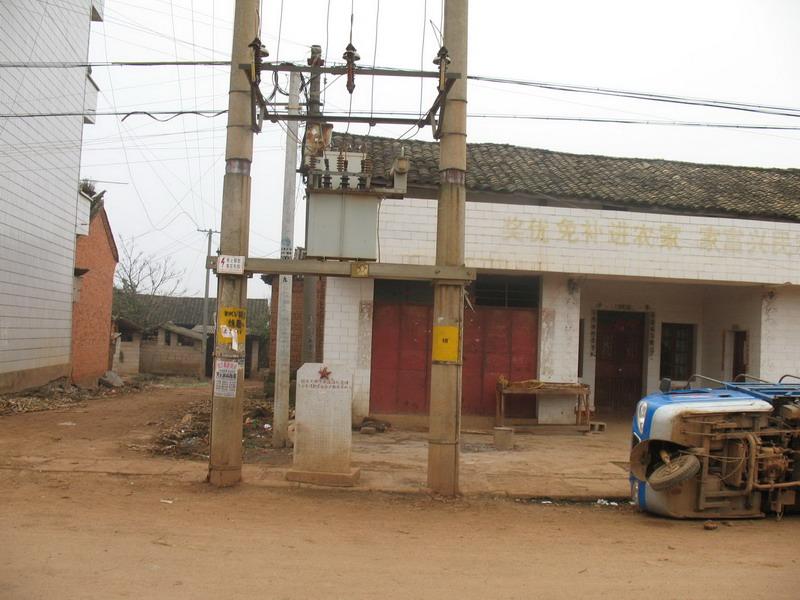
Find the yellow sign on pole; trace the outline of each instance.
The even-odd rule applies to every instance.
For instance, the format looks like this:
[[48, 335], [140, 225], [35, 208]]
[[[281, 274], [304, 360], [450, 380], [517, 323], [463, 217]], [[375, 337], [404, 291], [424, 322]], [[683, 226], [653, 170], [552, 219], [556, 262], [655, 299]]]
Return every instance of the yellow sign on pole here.
[[246, 336], [246, 309], [233, 307], [222, 307], [218, 316], [217, 337], [217, 343], [224, 344], [230, 344], [234, 350], [238, 350], [244, 347]]
[[442, 362], [458, 362], [460, 345], [458, 326], [446, 325], [433, 326], [433, 334], [432, 357], [433, 361]]

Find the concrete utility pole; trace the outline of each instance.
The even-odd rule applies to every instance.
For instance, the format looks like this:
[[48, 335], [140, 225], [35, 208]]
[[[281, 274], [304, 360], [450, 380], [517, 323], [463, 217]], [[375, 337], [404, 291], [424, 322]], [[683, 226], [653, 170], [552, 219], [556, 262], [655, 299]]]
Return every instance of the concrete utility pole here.
[[[464, 284], [436, 281], [434, 289], [433, 340], [429, 429], [428, 470], [428, 486], [437, 493], [452, 496], [459, 493], [459, 451], [461, 414]], [[444, 43], [452, 60], [450, 69], [461, 74], [446, 98], [440, 143], [440, 181], [437, 224], [436, 265], [465, 267], [466, 136], [468, 0], [445, 0], [444, 17]]]
[[[279, 286], [278, 311], [276, 330], [276, 367], [272, 443], [273, 447], [285, 447], [288, 435], [291, 340], [293, 275], [279, 275]], [[287, 128], [282, 219], [281, 259], [288, 260], [293, 258], [293, 237], [295, 222], [295, 206], [298, 134], [298, 121], [287, 121]], [[300, 75], [293, 71], [290, 75], [288, 110], [289, 114], [299, 114], [299, 97]]]
[[[206, 270], [204, 297], [202, 309], [202, 330], [203, 334], [202, 343], [202, 350], [203, 360], [206, 361], [207, 351], [207, 339], [208, 335], [207, 331], [209, 319], [208, 318], [208, 304], [209, 296], [210, 276], [211, 270], [208, 266]], [[220, 232], [212, 229], [199, 229], [198, 227], [197, 231], [207, 234], [207, 251], [206, 256], [211, 256], [212, 237], [213, 233], [218, 233]]]
[[[302, 363], [317, 361], [316, 343], [317, 335], [317, 320], [318, 288], [319, 276], [304, 276], [303, 289], [303, 329], [301, 355]], [[311, 53], [308, 63], [311, 68], [309, 87], [309, 100], [308, 105], [309, 125], [313, 118], [321, 115], [320, 88], [321, 73], [319, 68], [325, 65], [322, 55], [320, 46], [314, 45], [311, 49]]]
[[[251, 126], [251, 90], [247, 75], [239, 65], [252, 63], [253, 56], [249, 46], [257, 36], [259, 19], [259, 0], [236, 0], [233, 32], [226, 153], [226, 170], [224, 174], [220, 249], [222, 255], [248, 256], [251, 182], [250, 172], [253, 150], [253, 132]], [[208, 481], [215, 486], [233, 486], [241, 480], [242, 460], [242, 415], [245, 347], [244, 332], [238, 338], [221, 336], [223, 314], [237, 313], [246, 310], [247, 286], [247, 275], [222, 275], [218, 274], [217, 330], [215, 334], [215, 365], [212, 397], [210, 453]], [[233, 376], [234, 390], [221, 385], [219, 361], [239, 363]]]

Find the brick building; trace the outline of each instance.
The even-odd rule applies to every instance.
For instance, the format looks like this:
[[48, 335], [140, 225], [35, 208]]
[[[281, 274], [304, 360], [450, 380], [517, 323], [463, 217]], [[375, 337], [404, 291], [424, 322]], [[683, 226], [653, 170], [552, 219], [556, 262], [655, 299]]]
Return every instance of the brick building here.
[[[292, 309], [290, 355], [290, 370], [294, 373], [302, 364], [303, 323], [305, 318], [304, 305], [304, 279], [300, 277], [295, 277], [292, 284]], [[280, 282], [278, 277], [269, 277], [268, 282], [271, 286], [271, 323], [275, 324], [270, 329], [268, 363], [274, 372], [277, 338], [277, 316]], [[317, 304], [316, 357], [322, 357], [324, 334], [325, 279], [320, 277], [318, 287]]]
[[[37, 386], [71, 374], [73, 290], [77, 226], [86, 221], [78, 191], [83, 125], [94, 122], [97, 92], [88, 68], [1, 68], [0, 73], [0, 114], [62, 115], [54, 116], [0, 118], [0, 257], [0, 362], [0, 393]], [[27, 0], [3, 0], [0, 4], [0, 63], [86, 63], [92, 21], [102, 21], [103, 0], [63, 0], [59, 2], [31, 2]]]
[[[117, 321], [121, 335], [115, 362], [128, 373], [140, 372], [145, 373], [205, 376], [210, 376], [214, 343], [212, 334], [216, 299], [211, 297], [208, 302], [207, 331], [208, 340], [206, 356], [202, 352], [203, 324], [203, 298], [141, 295], [138, 300], [129, 304], [135, 307], [135, 314], [126, 314], [124, 308], [118, 308]], [[269, 317], [269, 303], [267, 299], [251, 298], [247, 300], [247, 323], [245, 377], [256, 376], [265, 365]]]
[[81, 222], [76, 244], [74, 290], [72, 312], [72, 366], [71, 379], [78, 385], [94, 387], [100, 377], [111, 368], [112, 346], [112, 301], [114, 274], [119, 257], [102, 199], [91, 199], [82, 193], [83, 200], [90, 203], [88, 227], [84, 230]]
[[[640, 395], [656, 390], [661, 376], [682, 382], [695, 372], [726, 380], [742, 372], [772, 380], [786, 373], [800, 373], [800, 171], [693, 164], [672, 161], [586, 156], [496, 144], [470, 144], [468, 154], [466, 232], [466, 266], [477, 269], [478, 279], [469, 287], [464, 316], [463, 363], [463, 412], [465, 424], [491, 424], [495, 408], [494, 389], [498, 377], [586, 383], [592, 387], [592, 406], [601, 417], [628, 416]], [[432, 290], [428, 283], [330, 278], [327, 283], [324, 317], [323, 360], [347, 364], [355, 368], [354, 421], [369, 413], [427, 422], [429, 388]], [[411, 161], [408, 198], [381, 202], [379, 230], [380, 258], [389, 263], [433, 264], [435, 257], [438, 145], [414, 140], [402, 142]], [[393, 139], [334, 136], [334, 145], [366, 146], [374, 161], [373, 178], [387, 171], [400, 145]], [[565, 423], [574, 419], [574, 399], [564, 397], [528, 409], [540, 423]]]

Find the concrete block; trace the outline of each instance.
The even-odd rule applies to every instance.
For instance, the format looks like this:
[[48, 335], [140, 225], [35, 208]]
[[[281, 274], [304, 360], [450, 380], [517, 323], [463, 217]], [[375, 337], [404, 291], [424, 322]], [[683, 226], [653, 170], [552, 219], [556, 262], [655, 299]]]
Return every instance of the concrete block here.
[[513, 450], [514, 446], [514, 432], [513, 428], [507, 427], [495, 427], [493, 431], [494, 435], [494, 444], [496, 449], [503, 451]]

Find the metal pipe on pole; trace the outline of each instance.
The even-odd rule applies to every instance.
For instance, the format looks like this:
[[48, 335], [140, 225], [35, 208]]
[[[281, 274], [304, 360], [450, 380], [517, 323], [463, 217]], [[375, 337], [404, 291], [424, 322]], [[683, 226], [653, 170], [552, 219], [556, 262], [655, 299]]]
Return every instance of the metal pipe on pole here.
[[[464, 283], [446, 282], [434, 282], [433, 332], [428, 457], [428, 486], [435, 492], [449, 497], [459, 494], [459, 469], [462, 381]], [[440, 175], [436, 247], [436, 265], [465, 267], [466, 136], [468, 0], [445, 0], [444, 15], [444, 43], [451, 59], [450, 68], [462, 74], [462, 78], [456, 81], [446, 99], [443, 117], [439, 167]]]
[[[279, 275], [277, 324], [276, 325], [276, 361], [272, 443], [273, 447], [280, 448], [285, 446], [288, 438], [292, 310], [293, 275]], [[298, 121], [287, 122], [286, 152], [285, 156], [281, 248], [281, 259], [290, 261], [293, 257], [295, 216], [295, 206], [298, 136]], [[288, 110], [290, 114], [299, 114], [299, 101], [300, 74], [293, 71], [290, 75]]]
[[[202, 353], [204, 364], [205, 364], [207, 354], [208, 328], [209, 321], [208, 310], [210, 279], [211, 270], [207, 265], [206, 272], [204, 295], [202, 310], [202, 331], [203, 335], [202, 344]], [[208, 229], [198, 229], [199, 232], [207, 233], [207, 250], [206, 257], [211, 256], [212, 237], [213, 233], [220, 233], [210, 228]]]
[[[319, 277], [313, 275], [304, 277], [303, 286], [303, 329], [301, 353], [301, 359], [303, 363], [317, 361], [317, 331], [318, 291]], [[315, 119], [319, 120], [321, 116], [321, 88], [320, 84], [322, 74], [321, 67], [325, 64], [320, 46], [315, 45], [311, 47], [311, 53], [308, 62], [310, 69], [308, 112], [308, 120], [309, 126]]]
[[[226, 147], [226, 167], [223, 184], [222, 214], [220, 247], [221, 255], [248, 256], [249, 235], [251, 178], [250, 174], [253, 152], [253, 133], [251, 125], [251, 87], [246, 72], [238, 67], [241, 63], [251, 64], [253, 56], [249, 45], [257, 38], [259, 22], [259, 0], [236, 0], [233, 31]], [[218, 274], [217, 325], [215, 336], [215, 362], [212, 394], [209, 470], [207, 479], [211, 484], [222, 487], [235, 485], [241, 480], [242, 464], [242, 420], [244, 389], [245, 332], [234, 329], [233, 336], [223, 337], [223, 315], [233, 313], [246, 315], [247, 278], [245, 274]], [[223, 385], [221, 375], [228, 375], [232, 385]], [[230, 368], [223, 371], [222, 366], [235, 365], [232, 376]], [[239, 322], [240, 329], [245, 329], [244, 323]]]

